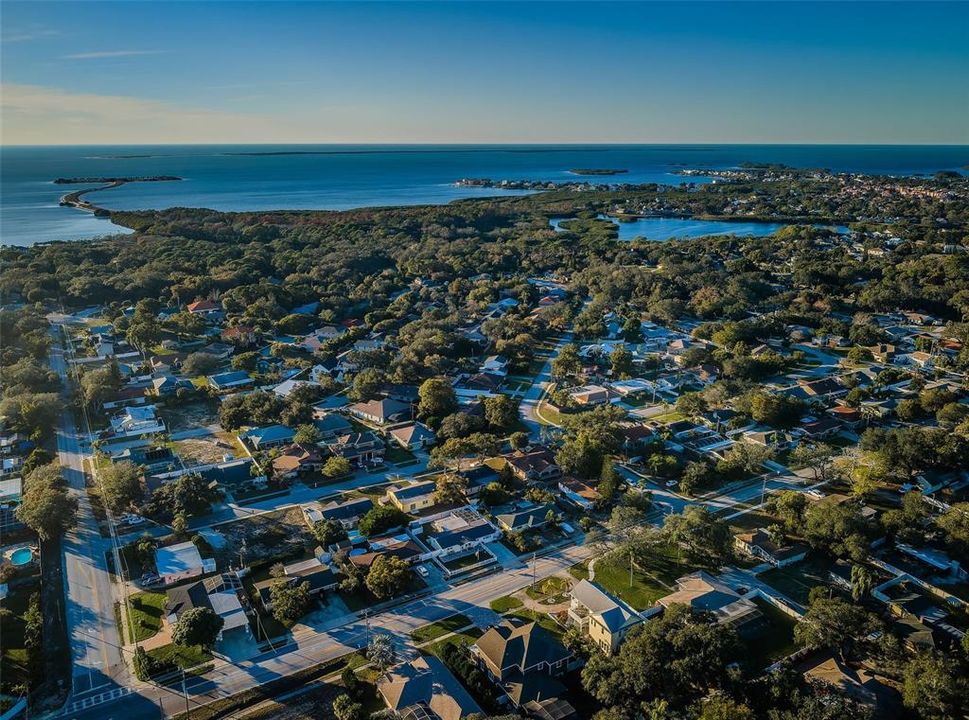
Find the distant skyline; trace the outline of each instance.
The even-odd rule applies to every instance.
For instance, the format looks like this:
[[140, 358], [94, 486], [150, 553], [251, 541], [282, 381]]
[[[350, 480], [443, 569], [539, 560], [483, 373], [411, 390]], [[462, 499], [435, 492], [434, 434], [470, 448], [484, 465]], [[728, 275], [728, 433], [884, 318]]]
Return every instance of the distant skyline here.
[[4, 144], [340, 143], [776, 143], [969, 144], [969, 4], [957, 2], [564, 3], [548, 2], [331, 3], [313, 2], [57, 2], [1, 0], [0, 141]]

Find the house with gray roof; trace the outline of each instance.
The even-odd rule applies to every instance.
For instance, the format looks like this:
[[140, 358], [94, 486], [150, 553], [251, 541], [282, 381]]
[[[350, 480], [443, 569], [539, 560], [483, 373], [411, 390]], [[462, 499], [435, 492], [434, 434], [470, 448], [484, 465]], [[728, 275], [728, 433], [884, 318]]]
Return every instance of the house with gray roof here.
[[597, 584], [586, 580], [582, 580], [572, 588], [570, 606], [568, 612], [569, 621], [577, 626], [606, 654], [611, 654], [616, 651], [630, 630], [643, 622], [643, 618], [626, 603], [610, 594]]

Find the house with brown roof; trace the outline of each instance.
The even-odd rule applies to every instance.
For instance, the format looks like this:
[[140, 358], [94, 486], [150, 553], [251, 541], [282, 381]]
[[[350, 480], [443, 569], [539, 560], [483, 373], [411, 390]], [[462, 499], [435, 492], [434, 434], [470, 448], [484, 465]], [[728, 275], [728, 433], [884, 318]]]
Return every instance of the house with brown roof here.
[[418, 720], [460, 720], [469, 716], [483, 713], [480, 708], [442, 662], [434, 655], [424, 655], [410, 662], [395, 666], [377, 681], [377, 689], [389, 709], [395, 712], [397, 717]]
[[221, 332], [220, 336], [223, 341], [231, 343], [238, 346], [247, 347], [256, 343], [258, 338], [254, 329], [247, 325], [238, 325], [226, 328]]
[[319, 449], [311, 445], [299, 444], [294, 444], [283, 448], [279, 456], [273, 459], [272, 463], [276, 476], [282, 478], [293, 478], [300, 474], [319, 470], [323, 464], [323, 456]]
[[801, 543], [794, 543], [789, 545], [774, 543], [766, 531], [759, 528], [753, 531], [741, 533], [735, 536], [735, 546], [738, 550], [751, 556], [765, 561], [777, 567], [783, 567], [794, 563], [802, 559], [807, 555], [809, 547]]
[[[567, 689], [556, 679], [565, 673], [573, 656], [558, 640], [536, 622], [514, 618], [502, 620], [499, 624], [488, 629], [470, 648], [471, 652], [478, 664], [504, 693], [515, 709], [537, 707], [550, 701], [562, 702]], [[575, 714], [569, 705], [569, 712], [562, 717], [569, 717]]]
[[528, 451], [519, 451], [504, 457], [516, 477], [526, 482], [534, 482], [538, 481], [547, 482], [559, 478], [562, 474], [561, 469], [555, 462], [553, 453], [548, 448], [539, 448]]
[[383, 425], [408, 419], [411, 414], [411, 408], [409, 404], [386, 398], [358, 403], [349, 406], [347, 410], [351, 415], [378, 425]]
[[432, 430], [422, 423], [418, 422], [410, 422], [388, 430], [388, 435], [399, 445], [403, 448], [409, 450], [424, 449], [433, 445], [436, 441], [436, 435]]

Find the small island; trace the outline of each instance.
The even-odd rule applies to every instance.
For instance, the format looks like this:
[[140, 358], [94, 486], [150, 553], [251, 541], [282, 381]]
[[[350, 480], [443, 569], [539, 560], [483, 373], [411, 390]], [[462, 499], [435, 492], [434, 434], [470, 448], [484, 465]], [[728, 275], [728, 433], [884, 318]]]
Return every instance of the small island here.
[[83, 184], [102, 183], [121, 184], [133, 182], [179, 181], [183, 179], [177, 176], [162, 175], [158, 176], [126, 177], [86, 177], [64, 178], [57, 178], [52, 181], [55, 184]]
[[568, 170], [570, 174], [582, 176], [608, 176], [628, 173], [628, 169], [593, 168], [577, 168]]

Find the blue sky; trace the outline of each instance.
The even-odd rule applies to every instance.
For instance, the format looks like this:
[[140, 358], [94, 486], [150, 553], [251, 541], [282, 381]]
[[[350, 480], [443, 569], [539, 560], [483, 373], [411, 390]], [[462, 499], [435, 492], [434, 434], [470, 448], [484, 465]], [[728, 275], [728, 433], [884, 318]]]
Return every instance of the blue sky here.
[[728, 3], [518, 3], [92, 2], [45, 3], [2, 0], [2, 143], [11, 144], [222, 142], [737, 142], [968, 143], [969, 137], [969, 3]]

